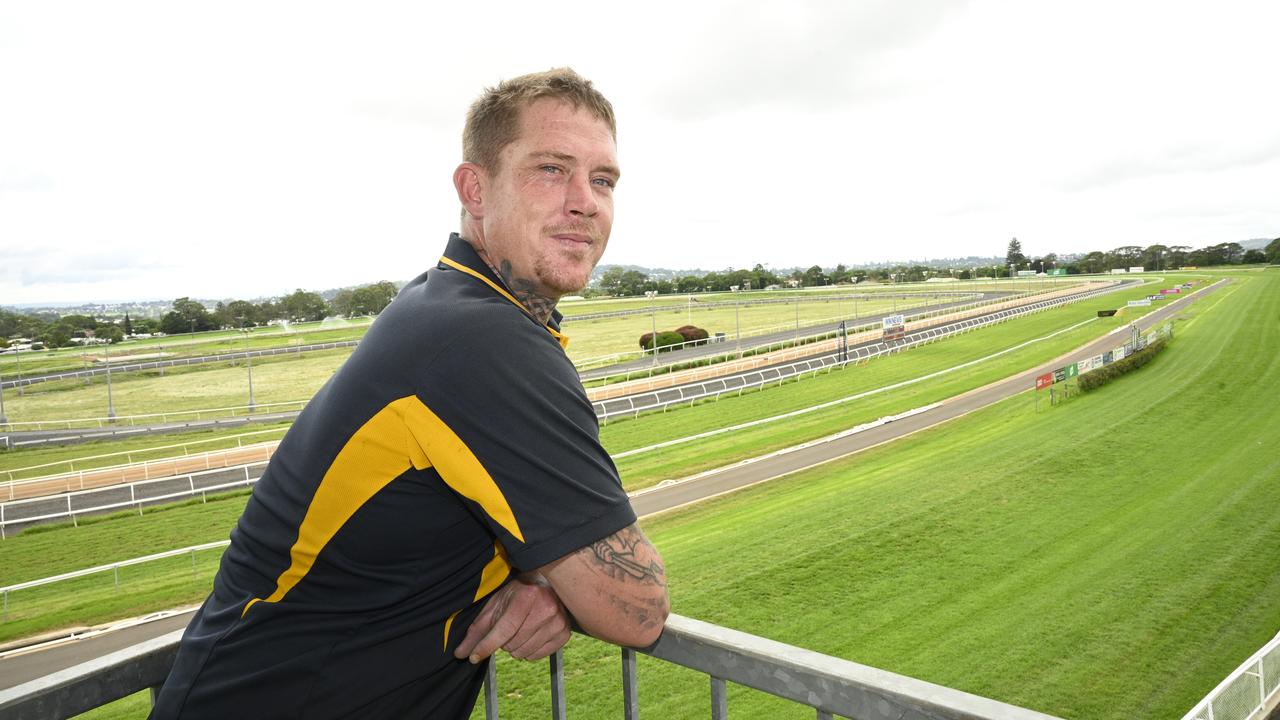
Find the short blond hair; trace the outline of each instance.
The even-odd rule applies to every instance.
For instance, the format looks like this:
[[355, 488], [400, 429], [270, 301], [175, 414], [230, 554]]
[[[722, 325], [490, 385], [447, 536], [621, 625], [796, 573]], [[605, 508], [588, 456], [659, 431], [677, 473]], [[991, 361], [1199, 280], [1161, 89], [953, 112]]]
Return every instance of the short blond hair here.
[[502, 81], [495, 87], [489, 88], [470, 106], [463, 132], [463, 159], [484, 168], [491, 173], [498, 171], [500, 152], [518, 138], [520, 114], [524, 107], [538, 99], [551, 98], [571, 105], [576, 109], [584, 108], [609, 126], [611, 134], [616, 139], [616, 121], [612, 105], [590, 82], [566, 66]]

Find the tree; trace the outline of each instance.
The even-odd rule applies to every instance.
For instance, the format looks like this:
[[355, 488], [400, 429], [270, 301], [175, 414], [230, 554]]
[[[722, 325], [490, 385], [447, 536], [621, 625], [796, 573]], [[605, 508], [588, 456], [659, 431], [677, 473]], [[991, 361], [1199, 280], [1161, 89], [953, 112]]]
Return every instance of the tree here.
[[393, 300], [399, 291], [391, 281], [380, 281], [380, 282], [356, 288], [352, 293], [351, 303], [349, 315], [376, 315], [382, 312]]
[[1169, 248], [1167, 246], [1159, 244], [1153, 244], [1144, 249], [1141, 254], [1141, 259], [1144, 269], [1153, 271], [1169, 269], [1167, 257]]
[[621, 267], [613, 266], [604, 271], [599, 282], [601, 289], [614, 296], [637, 296], [643, 293], [648, 277], [636, 270], [627, 270]]
[[1006, 266], [1014, 266], [1015, 270], [1025, 265], [1028, 260], [1022, 251], [1022, 246], [1016, 237], [1009, 242], [1006, 255]]
[[1250, 249], [1244, 253], [1242, 261], [1243, 264], [1258, 264], [1268, 262], [1265, 254], [1262, 250], [1254, 249]]
[[1112, 250], [1108, 255], [1108, 266], [1113, 269], [1118, 268], [1128, 269], [1130, 267], [1135, 267], [1141, 264], [1142, 252], [1142, 247], [1130, 245], [1118, 247]]
[[1167, 257], [1167, 261], [1164, 267], [1171, 268], [1179, 268], [1187, 264], [1188, 253], [1192, 250], [1190, 246], [1175, 245], [1169, 247], [1169, 253]]
[[53, 348], [66, 346], [70, 344], [71, 333], [66, 326], [60, 323], [54, 323], [47, 328], [36, 338], [47, 347]]
[[176, 334], [212, 330], [217, 328], [217, 322], [202, 303], [183, 297], [173, 301], [171, 311], [162, 317], [160, 325], [162, 331], [167, 334]]
[[128, 336], [133, 335], [133, 328], [131, 320], [128, 312], [126, 312], [123, 323], [123, 331], [124, 335]]
[[283, 311], [284, 318], [292, 322], [315, 321], [323, 319], [328, 313], [328, 307], [323, 298], [317, 293], [306, 291], [299, 288], [289, 295], [281, 299], [280, 306]]
[[124, 332], [119, 326], [113, 325], [107, 325], [99, 328], [96, 332], [95, 337], [101, 339], [105, 340], [109, 343], [114, 344], [124, 341]]
[[234, 300], [225, 304], [219, 301], [213, 313], [219, 326], [225, 328], [237, 328], [265, 324], [266, 320], [260, 306], [248, 301], [240, 300]]
[[1083, 273], [1099, 273], [1104, 272], [1108, 269], [1108, 265], [1106, 255], [1100, 251], [1092, 251], [1083, 257], [1080, 261], [1080, 267]]
[[802, 284], [807, 287], [823, 285], [827, 285], [827, 278], [820, 266], [815, 265], [808, 268], [802, 275]]
[[1273, 240], [1265, 247], [1264, 252], [1269, 263], [1274, 264], [1280, 264], [1280, 238], [1278, 238]]
[[676, 290], [681, 293], [690, 293], [700, 291], [703, 287], [703, 279], [695, 275], [689, 275], [678, 278], [676, 284]]

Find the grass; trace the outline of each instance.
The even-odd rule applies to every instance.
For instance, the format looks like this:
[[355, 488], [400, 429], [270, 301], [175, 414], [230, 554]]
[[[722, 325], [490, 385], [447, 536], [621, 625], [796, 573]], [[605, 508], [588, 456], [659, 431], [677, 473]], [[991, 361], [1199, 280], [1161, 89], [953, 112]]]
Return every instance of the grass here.
[[[140, 515], [134, 512], [79, 519], [77, 528], [69, 523], [37, 527], [0, 543], [0, 585], [10, 585], [183, 547], [226, 539], [243, 509], [247, 493], [239, 492], [211, 498], [207, 505], [196, 501], [150, 509]], [[69, 626], [95, 624], [173, 606], [199, 602], [207, 593], [221, 553], [220, 549], [196, 553], [194, 565], [191, 557], [183, 556], [120, 569], [119, 574], [108, 572], [9, 593], [6, 617], [0, 628], [0, 642]]]
[[[998, 350], [1064, 329], [1095, 316], [1097, 309], [1115, 307], [1130, 298], [1146, 296], [1150, 289], [1140, 288], [1044, 312], [911, 350], [898, 355], [738, 397], [727, 396], [673, 412], [648, 414], [637, 419], [609, 422], [602, 427], [601, 438], [606, 448], [615, 455], [632, 449], [776, 415], [906, 381], [989, 355]], [[823, 436], [882, 417], [935, 402], [1004, 377], [1053, 358], [1157, 308], [1134, 308], [1116, 318], [1101, 318], [1069, 332], [966, 369], [886, 393], [771, 424], [763, 425], [617, 460], [626, 488], [639, 489], [672, 477], [684, 476]]]
[[[675, 308], [662, 311], [652, 318], [646, 314], [566, 323], [565, 330], [572, 340], [568, 353], [574, 361], [637, 350], [639, 336], [650, 331], [656, 319], [659, 330], [670, 330], [689, 322], [733, 338], [739, 325], [744, 336], [794, 328], [797, 308], [796, 304], [746, 305], [736, 314], [732, 305], [687, 309], [684, 296], [670, 299]], [[246, 405], [248, 397], [248, 376], [241, 361], [165, 369], [163, 376], [154, 371], [113, 374], [113, 403], [117, 416]], [[77, 379], [37, 384], [20, 392], [10, 389], [6, 395], [6, 412], [11, 422], [105, 417], [107, 406], [105, 379], [96, 378], [88, 385]], [[255, 397], [257, 403], [306, 401], [351, 353], [350, 348], [252, 360]], [[900, 291], [921, 293], [920, 300], [867, 299], [861, 291], [856, 306], [851, 299], [817, 302], [840, 294], [768, 293], [750, 297], [800, 297], [799, 320], [802, 326], [828, 320], [832, 325], [856, 311], [860, 316], [924, 304], [933, 288], [914, 287]], [[244, 338], [234, 331], [201, 334], [190, 340], [148, 340], [112, 349], [112, 353], [171, 352], [175, 357], [242, 351]], [[275, 328], [257, 330], [249, 336], [253, 349], [360, 338], [368, 326], [359, 325], [329, 329], [315, 328], [303, 333], [282, 334]], [[46, 356], [23, 356], [23, 372], [79, 369], [88, 350], [59, 351]], [[599, 310], [635, 307], [635, 300], [615, 300], [597, 304]], [[8, 358], [0, 358], [0, 376], [9, 378], [15, 375]], [[724, 294], [710, 299], [723, 304], [733, 296]], [[972, 288], [941, 288], [948, 292]]]
[[[1099, 391], [1037, 413], [1024, 395], [888, 446], [645, 523], [665, 557], [676, 612], [1067, 718], [1178, 717], [1280, 628], [1280, 515], [1280, 466], [1269, 440], [1280, 433], [1280, 409], [1266, 393], [1247, 392], [1236, 378], [1261, 388], [1280, 384], [1280, 326], [1256, 327], [1251, 320], [1280, 316], [1280, 277], [1252, 282], [1198, 309], [1172, 346], [1151, 365]], [[569, 705], [583, 718], [611, 715], [619, 701], [615, 650], [580, 638], [571, 643], [567, 665]], [[649, 663], [641, 665], [642, 708], [655, 717], [702, 717], [707, 701], [705, 677]], [[504, 718], [546, 716], [545, 669], [503, 659], [499, 675]], [[736, 688], [729, 695], [734, 718], [812, 717], [812, 712]]]
[[[1170, 348], [1147, 367], [1100, 390], [1038, 413], [1026, 394], [909, 439], [645, 523], [666, 558], [675, 609], [680, 613], [1063, 716], [1097, 718], [1179, 716], [1280, 627], [1280, 515], [1280, 465], [1269, 442], [1280, 432], [1280, 410], [1267, 394], [1240, 390], [1280, 384], [1280, 325], [1252, 320], [1280, 316], [1280, 276], [1253, 278], [1194, 306]], [[578, 637], [569, 648], [569, 697], [576, 716], [614, 715], [619, 700], [615, 650]], [[641, 668], [642, 703], [648, 716], [690, 717], [704, 714], [706, 678], [645, 661]], [[546, 715], [545, 667], [502, 661], [500, 677], [504, 718], [542, 717]], [[729, 695], [735, 718], [812, 717], [812, 713], [736, 688]], [[178, 515], [120, 518], [104, 538], [142, 535], [131, 527], [162, 516], [171, 530]], [[9, 568], [18, 556], [0, 556], [0, 567]], [[238, 513], [233, 502], [215, 512]], [[92, 526], [44, 533], [86, 532]]]
[[[229, 428], [164, 433], [68, 445], [52, 445], [27, 448], [0, 454], [0, 489], [12, 474], [13, 479], [36, 477], [72, 470], [81, 470], [115, 465], [125, 462], [172, 457], [176, 454], [192, 454], [212, 450], [237, 447], [239, 442], [250, 444], [279, 439], [291, 422], [257, 423], [252, 425]], [[59, 465], [28, 470], [23, 469], [52, 463]], [[124, 452], [130, 455], [115, 457], [96, 457]], [[175, 445], [183, 445], [182, 453], [171, 449]], [[155, 448], [170, 448], [162, 451]]]

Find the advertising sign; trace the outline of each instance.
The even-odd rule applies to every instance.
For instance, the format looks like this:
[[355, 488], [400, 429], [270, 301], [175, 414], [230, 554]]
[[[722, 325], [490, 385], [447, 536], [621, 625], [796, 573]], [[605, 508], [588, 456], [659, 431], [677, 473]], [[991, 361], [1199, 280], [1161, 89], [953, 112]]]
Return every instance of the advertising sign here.
[[1150, 300], [1155, 301], [1163, 300], [1165, 296], [1156, 294], [1158, 295], [1148, 295], [1146, 299]]
[[884, 317], [882, 320], [883, 336], [883, 340], [892, 340], [902, 337], [905, 333], [905, 315], [898, 314]]
[[1077, 364], [1079, 374], [1084, 374], [1090, 372], [1093, 368], [1093, 358], [1086, 358], [1081, 360]]
[[1066, 372], [1066, 378], [1072, 378], [1077, 377], [1079, 374], [1078, 363], [1071, 363], [1064, 368]]
[[1036, 389], [1039, 390], [1043, 389], [1052, 385], [1054, 381], [1053, 378], [1053, 373], [1047, 373], [1036, 377]]
[[1066, 368], [1058, 368], [1053, 371], [1053, 379], [1054, 383], [1065, 381], [1067, 379]]
[[1149, 299], [1144, 299], [1140, 300], [1129, 300], [1127, 304], [1130, 307], [1137, 307], [1150, 306], [1153, 302]]
[[1144, 272], [1144, 266], [1132, 266], [1127, 270], [1131, 273], [1140, 273]]
[[1104, 360], [1104, 355], [1099, 355], [1094, 356], [1093, 361], [1093, 368], [1096, 369], [1101, 367], [1106, 364], [1110, 360]]
[[1097, 317], [1111, 317], [1115, 315], [1117, 311], [1113, 309], [1106, 310], [1097, 310]]
[[1112, 352], [1113, 361], [1118, 361], [1123, 359], [1126, 355], [1126, 348], [1123, 346], [1115, 348]]
[[1113, 351], [1106, 351], [1102, 356], [1104, 365], [1112, 363], [1114, 360], [1114, 355]]

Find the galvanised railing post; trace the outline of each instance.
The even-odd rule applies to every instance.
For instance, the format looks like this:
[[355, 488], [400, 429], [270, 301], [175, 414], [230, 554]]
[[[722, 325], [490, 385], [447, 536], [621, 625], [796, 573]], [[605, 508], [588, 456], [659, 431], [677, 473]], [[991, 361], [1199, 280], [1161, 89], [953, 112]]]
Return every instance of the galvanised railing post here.
[[556, 651], [550, 658], [551, 696], [552, 720], [566, 720], [566, 714], [564, 684], [563, 649]]
[[638, 720], [639, 715], [636, 661], [636, 655], [634, 650], [623, 647], [622, 652], [622, 679], [624, 714], [624, 720]]
[[486, 674], [484, 682], [485, 714], [486, 720], [499, 720], [496, 666], [496, 656], [490, 656], [487, 662]]
[[727, 690], [725, 680], [710, 675], [711, 707], [711, 712], [713, 720], [727, 720]]

